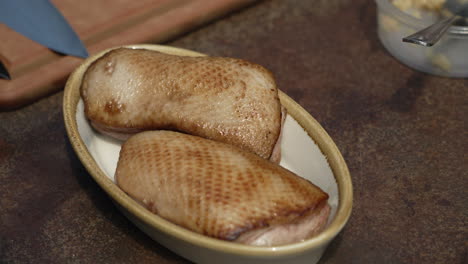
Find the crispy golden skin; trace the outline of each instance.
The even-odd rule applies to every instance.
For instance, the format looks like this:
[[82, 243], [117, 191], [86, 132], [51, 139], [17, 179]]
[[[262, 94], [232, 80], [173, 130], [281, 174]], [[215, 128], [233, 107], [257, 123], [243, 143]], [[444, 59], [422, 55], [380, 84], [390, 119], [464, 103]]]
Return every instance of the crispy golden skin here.
[[231, 144], [253, 152], [267, 159], [271, 157], [275, 144], [279, 138], [281, 127], [281, 108], [276, 85], [271, 73], [263, 67], [240, 59], [213, 57], [189, 57], [169, 55], [155, 51], [136, 49], [119, 48], [109, 52], [94, 62], [84, 74], [81, 90], [81, 95], [84, 102], [86, 115], [96, 129], [111, 136], [124, 139], [133, 134], [141, 131], [163, 129], [173, 130]]
[[274, 163], [268, 161], [254, 154], [230, 145], [198, 137], [171, 131], [150, 131], [140, 133], [129, 138], [122, 147], [115, 175], [116, 182], [120, 188], [151, 211], [172, 222], [195, 232], [216, 238], [248, 244], [263, 246], [285, 244], [300, 241], [314, 235], [322, 230], [326, 224], [329, 214], [328, 195], [315, 185]]

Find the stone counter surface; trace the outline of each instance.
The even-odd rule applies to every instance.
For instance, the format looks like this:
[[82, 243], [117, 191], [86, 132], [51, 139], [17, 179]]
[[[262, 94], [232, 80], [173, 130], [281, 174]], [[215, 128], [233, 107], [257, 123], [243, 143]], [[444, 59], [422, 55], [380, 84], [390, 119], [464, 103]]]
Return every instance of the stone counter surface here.
[[[334, 140], [347, 162], [354, 183], [354, 204], [352, 216], [344, 229], [330, 245], [321, 260], [320, 264], [351, 263], [393, 263], [467, 263], [468, 171], [465, 152], [468, 148], [466, 128], [467, 116], [468, 80], [437, 77], [417, 72], [401, 64], [388, 54], [377, 38], [375, 4], [369, 0], [333, 0], [327, 1], [273, 0], [260, 2], [165, 44], [194, 50], [212, 55], [238, 57], [261, 64], [272, 71], [280, 89], [293, 98], [318, 120]], [[0, 114], [0, 263], [189, 263], [152, 240], [138, 229], [118, 211], [111, 201], [88, 174], [73, 151], [65, 132], [62, 109], [62, 91], [21, 109]]]

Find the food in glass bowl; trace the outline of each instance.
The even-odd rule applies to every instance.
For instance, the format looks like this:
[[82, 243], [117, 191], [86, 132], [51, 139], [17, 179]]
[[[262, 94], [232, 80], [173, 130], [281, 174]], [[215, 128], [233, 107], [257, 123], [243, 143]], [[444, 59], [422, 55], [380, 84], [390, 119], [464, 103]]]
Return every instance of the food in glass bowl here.
[[[443, 37], [433, 47], [425, 47], [413, 44], [403, 42], [402, 38], [412, 34], [422, 29], [447, 16], [453, 15], [446, 7], [446, 0], [376, 0], [377, 6], [378, 32], [380, 40], [388, 51], [396, 58], [403, 63], [417, 70], [432, 74], [443, 76], [464, 78], [468, 77], [468, 37], [468, 27], [462, 18], [459, 24], [453, 25]], [[468, 2], [468, 0], [456, 0], [461, 4]]]

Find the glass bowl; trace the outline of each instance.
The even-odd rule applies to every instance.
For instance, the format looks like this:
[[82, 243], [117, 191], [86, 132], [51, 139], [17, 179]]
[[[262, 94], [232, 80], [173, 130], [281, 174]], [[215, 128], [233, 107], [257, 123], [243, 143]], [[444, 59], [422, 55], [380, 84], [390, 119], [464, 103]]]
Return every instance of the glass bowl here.
[[464, 78], [468, 78], [468, 27], [464, 26], [452, 26], [440, 40], [433, 47], [426, 47], [414, 44], [403, 42], [402, 38], [412, 34], [430, 25], [433, 21], [426, 19], [421, 19], [402, 11], [396, 7], [388, 0], [375, 0], [377, 7], [377, 13], [378, 35], [381, 42], [391, 55], [406, 65], [414, 69], [431, 74], [448, 77]]

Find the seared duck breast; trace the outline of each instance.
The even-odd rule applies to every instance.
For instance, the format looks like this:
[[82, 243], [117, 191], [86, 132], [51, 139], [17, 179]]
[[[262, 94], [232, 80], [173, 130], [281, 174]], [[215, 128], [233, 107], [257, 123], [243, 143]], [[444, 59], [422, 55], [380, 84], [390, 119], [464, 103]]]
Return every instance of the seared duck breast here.
[[258, 246], [271, 246], [288, 244], [309, 238], [320, 232], [326, 225], [330, 210], [328, 203], [328, 195], [309, 181], [276, 164], [262, 158], [252, 153], [230, 145], [190, 135], [169, 131], [147, 131], [130, 137], [122, 146], [115, 175], [116, 182], [121, 189], [152, 212], [169, 221], [195, 232], [215, 238]]
[[273, 156], [273, 149], [279, 139], [282, 119], [281, 106], [278, 96], [278, 91], [272, 74], [262, 66], [239, 59], [215, 57], [191, 57], [170, 55], [155, 51], [140, 49], [118, 48], [107, 53], [92, 63], [84, 75], [81, 88], [81, 95], [84, 102], [86, 116], [94, 127], [101, 132], [117, 138], [125, 139], [137, 132], [162, 129], [178, 131], [234, 145], [257, 154], [267, 159]]

